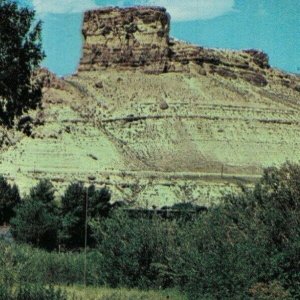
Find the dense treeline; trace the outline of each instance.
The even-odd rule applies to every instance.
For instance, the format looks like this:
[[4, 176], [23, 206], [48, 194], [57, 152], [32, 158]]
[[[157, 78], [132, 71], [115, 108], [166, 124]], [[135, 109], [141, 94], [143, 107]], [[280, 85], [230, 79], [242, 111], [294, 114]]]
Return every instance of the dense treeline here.
[[[107, 214], [100, 215], [96, 213], [89, 221], [90, 236], [94, 242], [87, 255], [87, 283], [91, 285], [108, 285], [114, 287], [165, 288], [177, 288], [187, 293], [190, 299], [299, 299], [300, 293], [300, 165], [285, 164], [280, 168], [266, 169], [260, 181], [251, 189], [244, 188], [240, 194], [226, 195], [221, 202], [189, 220], [184, 214], [184, 218], [165, 219], [159, 216], [146, 217], [132, 217], [123, 209], [112, 210]], [[0, 266], [1, 271], [0, 278], [20, 282], [50, 284], [83, 284], [84, 256], [83, 252], [71, 253], [52, 253], [19, 245], [1, 243], [1, 253], [5, 253]], [[11, 278], [7, 278], [8, 274], [14, 274]]]
[[[30, 191], [22, 200], [16, 185], [11, 186], [3, 177], [0, 177], [0, 188], [1, 192], [0, 201], [0, 225], [7, 224], [11, 224], [11, 231], [16, 241], [21, 242], [28, 243], [41, 248], [52, 250], [62, 245], [69, 249], [84, 247], [85, 237], [85, 224], [87, 219], [104, 217], [108, 216], [113, 207], [110, 203], [111, 194], [106, 188], [98, 189], [93, 185], [86, 187], [80, 182], [70, 184], [67, 188], [59, 204], [55, 198], [55, 191], [51, 182], [47, 180], [42, 180], [35, 186]], [[94, 243], [91, 234], [90, 225], [87, 229], [88, 242], [90, 246]]]

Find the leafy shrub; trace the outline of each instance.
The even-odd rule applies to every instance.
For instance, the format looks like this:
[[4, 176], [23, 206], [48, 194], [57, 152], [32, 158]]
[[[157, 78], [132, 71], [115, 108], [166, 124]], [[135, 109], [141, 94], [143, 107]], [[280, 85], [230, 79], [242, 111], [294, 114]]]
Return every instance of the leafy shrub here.
[[100, 268], [104, 284], [108, 284], [113, 287], [121, 286], [147, 288], [160, 286], [163, 287], [171, 286], [174, 282], [174, 273], [171, 266], [172, 252], [176, 250], [176, 241], [178, 244], [179, 233], [178, 235], [179, 228], [174, 221], [161, 220], [158, 216], [151, 219], [140, 218], [142, 219], [129, 218], [126, 213], [121, 212], [117, 212], [114, 216], [103, 221], [94, 221], [92, 224], [93, 233], [97, 243], [97, 250], [102, 258], [97, 263], [101, 263]]
[[278, 281], [284, 290], [289, 290], [293, 298], [299, 298], [300, 289], [300, 166], [287, 163], [280, 168], [270, 168], [265, 170], [262, 178], [252, 190], [244, 189], [240, 195], [227, 195], [222, 204], [210, 209], [207, 214], [202, 216], [187, 233], [180, 256], [184, 258], [184, 262], [178, 268], [186, 282], [182, 287], [188, 290], [192, 299], [202, 299], [203, 295], [215, 299], [246, 299], [250, 297], [249, 290], [259, 283]]
[[[11, 244], [0, 241], [0, 285], [3, 284], [8, 287], [12, 287], [16, 284], [34, 284], [45, 285], [49, 284], [58, 285], [84, 284], [84, 262], [85, 260], [84, 253], [75, 253], [69, 252], [65, 253], [49, 252], [26, 245], [15, 244]], [[104, 281], [100, 279], [102, 275], [100, 268], [101, 264], [99, 261], [103, 258], [96, 251], [89, 251], [87, 254], [87, 283], [90, 284], [96, 285]]]

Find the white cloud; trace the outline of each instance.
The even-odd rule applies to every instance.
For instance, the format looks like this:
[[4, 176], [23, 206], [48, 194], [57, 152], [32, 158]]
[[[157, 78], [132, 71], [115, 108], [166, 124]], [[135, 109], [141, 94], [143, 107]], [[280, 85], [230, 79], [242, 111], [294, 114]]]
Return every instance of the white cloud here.
[[38, 14], [46, 14], [50, 13], [57, 14], [80, 13], [86, 10], [96, 8], [97, 6], [94, 0], [32, 0], [32, 3], [34, 7]]
[[235, 0], [113, 0], [109, 1], [107, 0], [103, 1], [89, 0], [32, 0], [33, 5], [38, 14], [43, 14], [52, 13], [56, 14], [75, 13], [80, 13], [86, 10], [101, 7], [101, 2], [106, 5], [116, 6], [115, 5], [121, 6], [136, 5], [150, 5], [166, 7], [171, 16], [173, 21], [187, 21], [205, 19], [211, 19], [225, 14], [234, 10]]
[[[171, 16], [173, 21], [185, 21], [200, 20], [211, 19], [225, 14], [230, 12], [234, 10], [235, 0], [136, 0], [134, 4], [162, 6], [166, 7]], [[119, 2], [124, 2], [123, 0]]]

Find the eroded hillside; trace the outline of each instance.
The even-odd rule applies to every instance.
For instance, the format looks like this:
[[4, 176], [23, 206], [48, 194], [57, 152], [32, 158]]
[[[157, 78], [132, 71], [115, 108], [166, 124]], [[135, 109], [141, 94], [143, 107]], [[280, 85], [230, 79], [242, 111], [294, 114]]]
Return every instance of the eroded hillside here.
[[296, 75], [284, 73], [269, 66], [267, 55], [259, 51], [232, 51], [207, 49], [171, 39], [169, 35], [170, 19], [165, 10], [160, 8], [139, 7], [127, 9], [112, 8], [86, 12], [83, 26], [84, 50], [77, 74], [61, 80], [43, 69], [39, 75], [44, 84], [43, 109], [32, 113], [31, 119], [23, 121], [31, 128], [30, 136], [14, 131], [3, 131], [0, 172], [19, 184], [23, 193], [39, 178], [50, 178], [61, 192], [66, 185], [75, 180], [80, 180], [111, 188], [114, 200], [128, 200], [138, 206], [162, 206], [181, 201], [192, 201], [204, 206], [216, 201], [222, 192], [235, 189], [240, 181], [251, 184], [261, 173], [264, 167], [280, 164], [287, 160], [299, 162], [300, 80]]

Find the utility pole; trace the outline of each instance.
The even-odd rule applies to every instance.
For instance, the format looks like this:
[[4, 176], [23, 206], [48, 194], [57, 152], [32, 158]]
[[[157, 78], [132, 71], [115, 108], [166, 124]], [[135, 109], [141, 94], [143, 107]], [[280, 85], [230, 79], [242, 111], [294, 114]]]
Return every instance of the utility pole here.
[[86, 274], [87, 272], [87, 242], [88, 224], [88, 186], [86, 189], [86, 193], [85, 210], [85, 230], [84, 247], [84, 286], [86, 290], [87, 282]]

